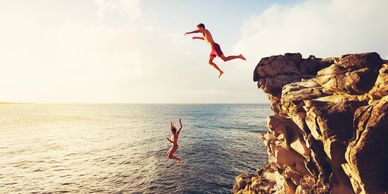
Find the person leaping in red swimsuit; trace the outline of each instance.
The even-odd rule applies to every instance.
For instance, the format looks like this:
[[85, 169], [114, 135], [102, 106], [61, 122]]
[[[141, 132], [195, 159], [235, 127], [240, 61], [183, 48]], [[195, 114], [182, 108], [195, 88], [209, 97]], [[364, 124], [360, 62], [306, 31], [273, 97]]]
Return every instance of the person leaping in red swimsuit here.
[[242, 54], [233, 56], [224, 56], [224, 55], [219, 45], [220, 44], [215, 43], [213, 38], [210, 32], [206, 29], [205, 30], [205, 25], [202, 23], [201, 23], [197, 25], [197, 30], [192, 31], [190, 32], [186, 32], [185, 35], [189, 34], [198, 33], [202, 33], [203, 37], [192, 37], [192, 39], [198, 39], [206, 41], [211, 47], [211, 52], [209, 58], [209, 64], [219, 71], [219, 78], [224, 73], [213, 61], [213, 60], [216, 56], [220, 57], [223, 61], [227, 61], [235, 59], [239, 59], [246, 60], [244, 56]]

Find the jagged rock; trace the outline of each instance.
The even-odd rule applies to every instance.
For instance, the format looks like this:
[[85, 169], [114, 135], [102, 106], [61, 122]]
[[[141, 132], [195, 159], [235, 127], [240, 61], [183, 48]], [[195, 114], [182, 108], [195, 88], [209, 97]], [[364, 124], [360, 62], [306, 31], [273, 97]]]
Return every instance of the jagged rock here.
[[338, 63], [333, 63], [330, 67], [323, 69], [318, 72], [316, 80], [328, 93], [341, 92], [353, 95], [362, 94], [369, 91], [374, 84], [378, 75], [378, 71], [381, 67], [382, 63], [382, 59], [380, 57], [377, 53], [366, 53], [360, 54], [346, 55], [339, 59]]
[[386, 60], [382, 60], [377, 53], [350, 54], [339, 57], [322, 59], [311, 56], [304, 60], [299, 53], [285, 53], [287, 54], [262, 58], [254, 70], [254, 81], [258, 81], [258, 87], [267, 94], [271, 102], [271, 107], [275, 114], [267, 119], [268, 132], [259, 135], [265, 145], [268, 153], [268, 164], [255, 174], [244, 174], [237, 177], [233, 192], [238, 193], [336, 193], [342, 194], [351, 193], [383, 193], [388, 191], [388, 153], [385, 149], [388, 138], [388, 64]]
[[386, 144], [388, 139], [388, 95], [378, 100], [374, 101], [368, 105], [358, 108], [354, 116], [354, 124], [356, 131], [355, 135], [347, 148], [345, 156], [348, 163], [344, 164], [345, 171], [349, 176], [353, 186], [356, 192], [371, 193], [380, 193], [387, 192], [388, 178], [388, 156], [386, 148]]
[[387, 63], [383, 65], [383, 66], [380, 70], [376, 82], [374, 86], [369, 93], [374, 98], [378, 99], [388, 95], [388, 63]]

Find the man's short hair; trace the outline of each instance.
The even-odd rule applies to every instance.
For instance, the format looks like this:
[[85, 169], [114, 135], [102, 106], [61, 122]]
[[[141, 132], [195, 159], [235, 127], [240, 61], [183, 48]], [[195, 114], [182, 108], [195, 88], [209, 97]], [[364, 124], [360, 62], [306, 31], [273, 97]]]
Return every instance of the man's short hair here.
[[205, 25], [202, 23], [201, 23], [196, 26], [198, 27], [205, 28]]

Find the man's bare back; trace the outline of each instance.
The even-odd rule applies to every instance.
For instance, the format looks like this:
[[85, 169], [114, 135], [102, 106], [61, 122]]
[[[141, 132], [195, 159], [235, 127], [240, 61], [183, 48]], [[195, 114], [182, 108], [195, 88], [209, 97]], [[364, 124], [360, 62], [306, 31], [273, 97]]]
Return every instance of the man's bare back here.
[[192, 37], [192, 39], [198, 39], [203, 40], [209, 44], [211, 48], [211, 52], [209, 58], [209, 64], [219, 71], [219, 78], [224, 73], [213, 61], [214, 58], [218, 56], [219, 57], [224, 61], [227, 61], [235, 59], [239, 59], [246, 60], [244, 56], [242, 54], [234, 56], [229, 56], [225, 57], [218, 43], [215, 42], [213, 38], [211, 33], [206, 28], [205, 30], [205, 25], [201, 23], [197, 25], [197, 30], [192, 31], [190, 32], [186, 32], [185, 35], [189, 34], [198, 33], [202, 33], [203, 37]]

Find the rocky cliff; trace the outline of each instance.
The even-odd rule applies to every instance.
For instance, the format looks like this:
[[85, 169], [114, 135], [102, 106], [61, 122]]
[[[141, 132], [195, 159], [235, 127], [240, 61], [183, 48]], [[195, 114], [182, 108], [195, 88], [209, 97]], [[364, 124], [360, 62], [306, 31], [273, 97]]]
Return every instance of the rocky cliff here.
[[258, 82], [258, 87], [268, 95], [274, 115], [267, 117], [268, 132], [259, 136], [265, 145], [268, 153], [268, 164], [254, 174], [242, 174], [236, 177], [236, 183], [233, 188], [233, 193], [337, 193], [341, 194], [352, 193], [387, 193], [388, 178], [388, 61], [383, 61], [377, 53], [348, 54], [340, 57], [323, 59], [312, 56], [305, 59], [298, 53], [287, 54], [262, 58], [254, 70], [254, 81]]

